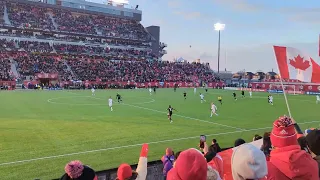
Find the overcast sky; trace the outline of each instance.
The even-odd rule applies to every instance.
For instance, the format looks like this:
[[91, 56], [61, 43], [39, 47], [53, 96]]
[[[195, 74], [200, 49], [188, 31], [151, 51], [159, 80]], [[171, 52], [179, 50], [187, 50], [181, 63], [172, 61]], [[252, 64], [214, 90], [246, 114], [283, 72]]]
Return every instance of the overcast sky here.
[[[299, 48], [306, 52], [319, 62], [318, 53], [318, 40], [320, 29], [320, 0], [308, 0], [307, 2], [299, 0], [270, 0], [266, 1], [248, 0], [199, 0], [195, 1], [187, 0], [130, 0], [130, 7], [139, 4], [139, 9], [143, 11], [142, 23], [144, 26], [157, 25], [161, 27], [161, 41], [169, 44], [166, 49], [169, 53], [163, 58], [166, 60], [171, 60], [175, 57], [182, 57], [190, 61], [200, 58], [203, 62], [209, 62], [214, 71], [217, 67], [217, 57], [218, 33], [214, 31], [213, 24], [216, 22], [226, 23], [226, 28], [221, 34], [221, 57], [220, 70], [225, 69], [233, 71], [245, 70], [254, 72], [258, 70], [269, 71], [276, 68], [275, 60], [272, 45], [285, 45]], [[106, 2], [102, 0], [88, 0], [95, 2]]]

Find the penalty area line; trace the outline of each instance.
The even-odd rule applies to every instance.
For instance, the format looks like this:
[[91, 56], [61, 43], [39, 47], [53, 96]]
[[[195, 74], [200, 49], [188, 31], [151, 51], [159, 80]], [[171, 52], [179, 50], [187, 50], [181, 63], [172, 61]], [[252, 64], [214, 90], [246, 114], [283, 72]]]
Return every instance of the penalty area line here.
[[[17, 164], [27, 163], [30, 162], [42, 160], [59, 158], [64, 157], [78, 155], [93, 153], [98, 152], [107, 151], [125, 148], [136, 147], [140, 146], [144, 143], [140, 143], [138, 144], [128, 145], [115, 147], [105, 148], [93, 150], [78, 152], [65, 154], [50, 156], [36, 158], [23, 160], [15, 161], [10, 162], [0, 163], [0, 166], [12, 165]], [[221, 133], [209, 134], [206, 136], [215, 136], [232, 134], [239, 133], [255, 131], [260, 130], [269, 129], [273, 127], [264, 127], [262, 128], [258, 128], [243, 130], [234, 131]], [[146, 144], [157, 144], [166, 142], [170, 142], [184, 140], [199, 138], [199, 136], [192, 136], [190, 137], [180, 138], [164, 140], [159, 141], [149, 142]], [[310, 121], [312, 122], [308, 122], [298, 123], [301, 124], [307, 124], [316, 123], [320, 122], [320, 121]]]

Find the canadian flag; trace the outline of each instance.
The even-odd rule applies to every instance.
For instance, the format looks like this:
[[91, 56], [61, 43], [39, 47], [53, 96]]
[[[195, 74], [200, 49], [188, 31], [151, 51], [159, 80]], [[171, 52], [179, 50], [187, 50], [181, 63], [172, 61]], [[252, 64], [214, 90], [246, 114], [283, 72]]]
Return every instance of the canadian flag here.
[[299, 50], [291, 47], [287, 47], [275, 46], [274, 47], [275, 54], [281, 77], [281, 78], [286, 79], [296, 79], [305, 82], [320, 83], [320, 67], [310, 56]]

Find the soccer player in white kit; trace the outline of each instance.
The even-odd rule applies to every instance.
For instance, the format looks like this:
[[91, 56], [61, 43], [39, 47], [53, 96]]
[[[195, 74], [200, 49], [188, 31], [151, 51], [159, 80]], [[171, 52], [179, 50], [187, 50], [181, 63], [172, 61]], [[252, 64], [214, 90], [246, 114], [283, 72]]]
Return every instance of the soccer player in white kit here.
[[149, 90], [150, 95], [152, 95], [152, 89], [150, 87]]
[[317, 105], [320, 101], [320, 96], [318, 94], [316, 97], [316, 103]]
[[212, 117], [214, 113], [216, 116], [218, 116], [217, 112], [216, 114], [217, 108], [213, 102], [211, 104], [211, 113], [210, 117]]
[[252, 98], [252, 91], [250, 89], [249, 94], [250, 98]]
[[113, 104], [113, 98], [112, 100], [111, 95], [108, 100], [109, 106], [111, 111], [113, 111], [113, 106], [112, 108]]
[[94, 87], [92, 87], [91, 92], [92, 92], [92, 96], [95, 96], [95, 91]]
[[194, 87], [194, 94], [196, 94], [197, 89], [198, 88]]
[[270, 94], [268, 98], [269, 104], [273, 105], [273, 96], [271, 95]]
[[200, 92], [201, 103], [203, 103], [203, 101], [206, 102], [205, 98], [204, 100], [204, 95], [201, 93]]

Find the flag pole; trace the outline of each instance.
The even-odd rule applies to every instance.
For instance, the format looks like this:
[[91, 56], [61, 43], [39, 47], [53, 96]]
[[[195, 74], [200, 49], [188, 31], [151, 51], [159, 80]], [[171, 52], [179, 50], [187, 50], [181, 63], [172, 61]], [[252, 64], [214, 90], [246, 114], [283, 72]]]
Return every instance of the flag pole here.
[[280, 82], [283, 92], [285, 100], [286, 105], [287, 107], [288, 113], [290, 118], [292, 118], [292, 116], [290, 108], [288, 101], [286, 92], [285, 88], [283, 84], [282, 76], [280, 70], [277, 60], [277, 57], [275, 57], [275, 59], [277, 66], [280, 78]]
[[[282, 88], [285, 100], [286, 105], [287, 107], [288, 113], [290, 118], [292, 118], [292, 116], [290, 108], [287, 97], [286, 91], [284, 86], [283, 83], [282, 77], [280, 71], [279, 71], [280, 77], [280, 81]], [[279, 70], [279, 68], [277, 69]]]

